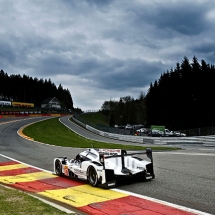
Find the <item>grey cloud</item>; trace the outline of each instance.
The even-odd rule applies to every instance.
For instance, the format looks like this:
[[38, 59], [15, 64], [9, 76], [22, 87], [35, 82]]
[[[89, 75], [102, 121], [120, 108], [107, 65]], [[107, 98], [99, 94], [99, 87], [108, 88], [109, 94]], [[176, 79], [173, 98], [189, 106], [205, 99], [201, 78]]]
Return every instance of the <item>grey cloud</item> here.
[[208, 27], [208, 23], [205, 19], [205, 11], [209, 10], [209, 5], [205, 4], [199, 4], [196, 2], [191, 2], [177, 1], [174, 3], [169, 2], [165, 4], [161, 2], [158, 4], [151, 4], [145, 7], [137, 8], [133, 11], [136, 15], [133, 23], [141, 27], [145, 23], [151, 24], [164, 31], [166, 30], [170, 30], [186, 35], [193, 35], [198, 34]]
[[7, 43], [4, 42], [4, 39], [0, 41], [0, 57], [1, 65], [2, 63], [5, 67], [8, 63], [13, 63], [15, 60], [15, 55], [13, 51], [13, 47], [11, 47], [11, 45]]
[[130, 87], [135, 88], [139, 88], [148, 86], [153, 79], [158, 78], [161, 73], [161, 69], [165, 67], [163, 66], [161, 62], [151, 62], [151, 63], [141, 60], [134, 60], [130, 59], [130, 60], [123, 61], [125, 60], [118, 60], [107, 62], [109, 64], [105, 65], [105, 63], [101, 69], [101, 66], [94, 77], [94, 79], [98, 85], [99, 88], [108, 89], [122, 90], [126, 90], [130, 88]]
[[95, 5], [99, 7], [106, 7], [111, 4], [114, 0], [107, 0], [103, 1], [95, 0], [84, 0], [90, 5]]
[[193, 51], [195, 52], [204, 53], [214, 53], [215, 51], [215, 43], [213, 42], [205, 42], [207, 43], [202, 43], [197, 45], [193, 47]]
[[[89, 0], [69, 1], [65, 0], [57, 1], [48, 0], [44, 1], [40, 0], [35, 1], [21, 0], [23, 1], [2, 0], [0, 11], [1, 26], [0, 31], [0, 68], [8, 73], [25, 74], [39, 78], [49, 78], [57, 80], [56, 86], [63, 82], [71, 91], [71, 96], [79, 99], [74, 101], [74, 106], [86, 109], [99, 109], [98, 103], [107, 99], [106, 96], [110, 97], [132, 95], [137, 95], [143, 90], [147, 91], [149, 85], [159, 78], [162, 73], [172, 68], [186, 56], [191, 60], [194, 55], [200, 60], [204, 59], [208, 63], [215, 63], [213, 37], [215, 28], [213, 26], [213, 17], [208, 21], [207, 13], [214, 7], [214, 2], [210, 0], [206, 1], [194, 0], [184, 1], [186, 0], [162, 1], [154, 0], [150, 1], [128, 0], [109, 1]], [[89, 91], [92, 99], [86, 97]], [[82, 92], [81, 99], [77, 91]]]

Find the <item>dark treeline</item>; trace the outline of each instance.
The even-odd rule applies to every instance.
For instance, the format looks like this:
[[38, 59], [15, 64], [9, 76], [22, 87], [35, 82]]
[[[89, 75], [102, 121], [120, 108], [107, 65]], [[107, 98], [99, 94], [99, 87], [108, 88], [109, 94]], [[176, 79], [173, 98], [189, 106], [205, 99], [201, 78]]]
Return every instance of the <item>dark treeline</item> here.
[[112, 126], [116, 124], [120, 125], [133, 124], [142, 124], [146, 122], [146, 115], [145, 117], [146, 112], [145, 107], [146, 109], [145, 102], [145, 98], [143, 94], [142, 92], [138, 99], [135, 100], [132, 96], [121, 97], [119, 101], [112, 101], [114, 100], [106, 101], [104, 102], [101, 108], [102, 113], [106, 116], [107, 121], [108, 121], [110, 126]]
[[214, 65], [209, 65], [202, 59], [200, 64], [195, 56], [194, 56], [191, 63], [185, 56], [181, 64], [177, 63], [175, 69], [168, 70], [161, 75], [160, 78], [153, 83], [151, 83], [146, 96], [141, 93], [138, 99], [134, 99], [129, 96], [124, 97], [117, 101], [105, 101], [101, 108], [104, 114], [108, 115], [110, 125], [117, 124], [144, 124], [145, 126], [156, 125], [163, 125], [173, 130], [197, 128], [202, 127], [213, 126], [215, 118], [213, 97], [215, 92], [215, 69]]
[[0, 72], [0, 95], [2, 100], [4, 100], [22, 102], [34, 103], [35, 107], [40, 107], [42, 102], [46, 99], [50, 98], [55, 97], [61, 102], [61, 106], [62, 108], [71, 109], [73, 110], [73, 101], [70, 93], [68, 89], [63, 89], [62, 85], [60, 84], [57, 88], [54, 83], [52, 83], [50, 79], [48, 80], [39, 79], [30, 77], [26, 75], [20, 76], [22, 75], [10, 75], [10, 76], [2, 70]]

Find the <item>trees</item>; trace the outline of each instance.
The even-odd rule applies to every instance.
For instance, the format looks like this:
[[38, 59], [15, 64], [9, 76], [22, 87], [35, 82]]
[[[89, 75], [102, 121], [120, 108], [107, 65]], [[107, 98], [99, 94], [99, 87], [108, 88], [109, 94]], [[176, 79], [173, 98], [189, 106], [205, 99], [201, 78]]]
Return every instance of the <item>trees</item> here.
[[134, 98], [130, 96], [121, 97], [118, 101], [112, 101], [114, 100], [106, 101], [104, 102], [101, 108], [102, 113], [106, 115], [110, 125], [113, 126], [113, 122], [115, 124], [121, 125], [132, 124], [143, 124], [145, 121], [145, 107], [144, 94], [140, 95], [139, 99], [134, 100]]
[[191, 64], [186, 56], [184, 58], [181, 64], [177, 63], [176, 68], [169, 73], [168, 71], [164, 74], [161, 77], [157, 84], [151, 85], [147, 95], [146, 96], [146, 107], [148, 111], [147, 118], [148, 123], [151, 124], [158, 123], [156, 124], [164, 125], [171, 129], [184, 129], [207, 126], [211, 126], [214, 119], [212, 108], [213, 104], [212, 103], [213, 93], [215, 89], [214, 85], [215, 77], [215, 71], [213, 66], [208, 66], [203, 59], [200, 66], [197, 59], [194, 55]]
[[114, 101], [115, 105], [113, 109], [105, 108], [110, 106], [110, 102], [106, 101], [103, 105], [102, 110], [106, 110], [106, 115], [113, 117], [116, 124], [144, 124], [145, 126], [156, 125], [164, 125], [172, 130], [177, 130], [195, 128], [209, 126], [213, 126], [215, 122], [214, 104], [213, 100], [215, 89], [215, 69], [214, 65], [209, 65], [202, 59], [200, 64], [195, 56], [194, 56], [191, 63], [187, 57], [184, 57], [181, 63], [176, 63], [176, 68], [168, 70], [162, 74], [159, 79], [154, 81], [154, 83], [150, 83], [150, 86], [145, 97], [142, 92], [137, 100], [129, 96], [121, 97], [118, 102]]
[[2, 70], [0, 72], [0, 95], [2, 100], [14, 101], [34, 103], [36, 107], [40, 107], [42, 101], [48, 98], [55, 97], [57, 97], [60, 102], [62, 103], [64, 108], [71, 109], [73, 110], [73, 101], [70, 93], [68, 89], [63, 89], [63, 86], [60, 84], [58, 88], [56, 87], [54, 83], [51, 82], [51, 79], [47, 80], [46, 80], [35, 78], [30, 77], [24, 74], [23, 76], [19, 75], [14, 75], [7, 76], [9, 75]]

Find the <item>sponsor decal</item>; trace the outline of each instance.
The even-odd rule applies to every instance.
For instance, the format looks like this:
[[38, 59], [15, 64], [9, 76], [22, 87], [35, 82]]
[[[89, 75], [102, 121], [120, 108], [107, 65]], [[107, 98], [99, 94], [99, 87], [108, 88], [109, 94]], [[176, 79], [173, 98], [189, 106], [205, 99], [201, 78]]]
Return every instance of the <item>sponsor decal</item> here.
[[3, 106], [11, 106], [11, 102], [9, 101], [0, 101], [0, 105]]
[[68, 166], [64, 166], [64, 174], [67, 176], [69, 176]]
[[99, 152], [104, 153], [104, 155], [109, 155], [107, 156], [114, 155], [120, 155], [121, 153], [121, 149], [99, 149]]
[[152, 179], [152, 176], [148, 176], [148, 177], [145, 178], [147, 179]]
[[34, 103], [30, 103], [20, 102], [12, 102], [12, 106], [21, 107], [34, 107]]
[[74, 169], [74, 174], [81, 175], [85, 175], [85, 171], [78, 169]]
[[109, 184], [107, 185], [109, 186], [115, 186], [115, 183], [111, 183]]

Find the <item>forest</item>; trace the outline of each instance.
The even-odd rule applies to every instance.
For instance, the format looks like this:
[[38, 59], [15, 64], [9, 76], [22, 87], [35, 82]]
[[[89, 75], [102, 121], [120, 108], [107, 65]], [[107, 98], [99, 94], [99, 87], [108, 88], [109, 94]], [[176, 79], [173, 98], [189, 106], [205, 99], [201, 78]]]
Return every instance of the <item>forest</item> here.
[[142, 124], [147, 127], [154, 125], [163, 125], [172, 130], [179, 130], [213, 126], [215, 118], [213, 97], [215, 92], [215, 69], [214, 65], [209, 65], [203, 60], [199, 63], [197, 58], [194, 56], [191, 63], [187, 57], [184, 57], [181, 63], [176, 63], [176, 67], [165, 72], [160, 76], [159, 80], [155, 80], [150, 86], [146, 95], [141, 92], [137, 100], [130, 96], [121, 97], [118, 101], [105, 101], [100, 109], [109, 121], [110, 127], [116, 124], [120, 125], [133, 124]]
[[40, 79], [36, 78], [33, 79], [33, 78], [26, 75], [20, 76], [22, 75], [10, 75], [10, 76], [2, 70], [0, 72], [0, 100], [10, 101], [23, 102], [33, 103], [36, 108], [40, 107], [42, 102], [46, 99], [55, 97], [60, 101], [62, 109], [69, 109], [73, 110], [73, 101], [69, 90], [68, 89], [64, 89], [62, 85], [60, 84], [57, 88], [54, 83], [52, 83], [51, 79], [47, 80]]
[[[172, 130], [180, 130], [204, 127], [213, 127], [215, 118], [213, 97], [215, 90], [215, 69], [214, 65], [209, 65], [203, 60], [199, 63], [197, 58], [194, 56], [191, 62], [185, 56], [181, 63], [176, 63], [176, 67], [166, 71], [161, 75], [159, 79], [150, 84], [150, 87], [145, 95], [142, 91], [136, 100], [130, 96], [121, 97], [118, 102], [114, 100], [104, 101], [100, 110], [106, 117], [106, 119], [110, 126], [132, 124], [141, 124], [147, 127], [154, 125], [163, 125]], [[56, 97], [61, 103], [63, 109], [70, 109], [75, 112], [82, 113], [81, 108], [74, 109], [71, 95], [68, 89], [64, 89], [61, 83], [58, 87], [50, 80], [34, 78], [24, 75], [9, 75], [2, 70], [0, 72], [0, 100], [34, 103], [35, 107], [40, 107], [42, 101], [48, 98]]]

